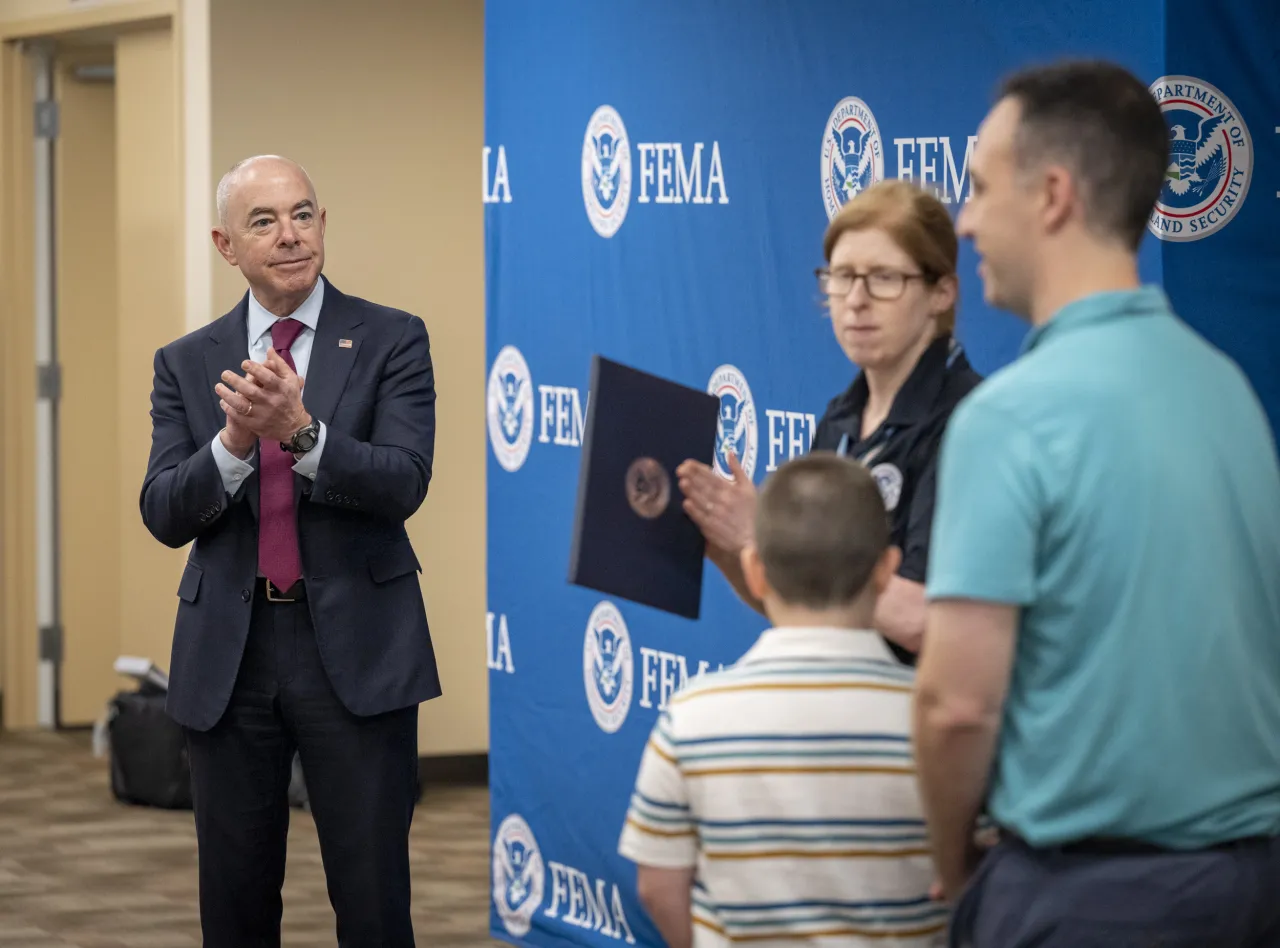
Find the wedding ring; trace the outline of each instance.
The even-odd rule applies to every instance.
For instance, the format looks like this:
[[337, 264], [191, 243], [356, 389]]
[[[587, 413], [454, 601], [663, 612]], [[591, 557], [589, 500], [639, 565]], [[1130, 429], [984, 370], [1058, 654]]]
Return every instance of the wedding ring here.
[[252, 413], [253, 403], [249, 402], [248, 409], [241, 413], [247, 416]]

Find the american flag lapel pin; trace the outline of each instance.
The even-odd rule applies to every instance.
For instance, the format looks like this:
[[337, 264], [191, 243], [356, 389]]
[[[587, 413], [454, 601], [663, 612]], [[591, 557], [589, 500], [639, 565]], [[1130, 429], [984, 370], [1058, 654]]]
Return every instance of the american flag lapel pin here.
[[352, 340], [343, 338], [338, 341], [338, 346], [341, 348], [345, 348], [349, 349], [352, 348]]

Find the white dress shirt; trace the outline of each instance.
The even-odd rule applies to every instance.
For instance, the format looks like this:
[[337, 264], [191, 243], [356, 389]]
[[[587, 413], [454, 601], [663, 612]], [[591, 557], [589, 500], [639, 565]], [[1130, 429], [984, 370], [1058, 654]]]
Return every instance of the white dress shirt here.
[[[305, 378], [323, 300], [324, 280], [318, 279], [310, 296], [289, 316], [305, 326], [289, 349], [297, 374]], [[271, 344], [271, 329], [277, 320], [276, 316], [265, 309], [250, 291], [248, 299], [247, 327], [249, 359], [264, 364]], [[212, 450], [227, 493], [233, 498], [255, 470], [251, 463], [253, 452], [244, 460], [237, 458], [226, 449], [219, 434], [213, 439]], [[293, 470], [313, 481], [316, 477], [326, 439], [326, 427], [316, 419], [319, 428], [317, 445], [293, 464]]]

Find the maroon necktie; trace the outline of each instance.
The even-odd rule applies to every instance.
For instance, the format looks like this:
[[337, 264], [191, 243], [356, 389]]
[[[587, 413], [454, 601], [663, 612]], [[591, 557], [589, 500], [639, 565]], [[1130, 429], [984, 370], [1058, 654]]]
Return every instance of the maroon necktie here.
[[[260, 465], [259, 471], [260, 511], [258, 545], [259, 571], [279, 590], [286, 591], [302, 576], [297, 531], [294, 490], [294, 456], [290, 451], [282, 450], [278, 441], [259, 439]], [[297, 370], [289, 348], [304, 328], [302, 323], [291, 318], [279, 318], [272, 326], [272, 345], [291, 368]]]

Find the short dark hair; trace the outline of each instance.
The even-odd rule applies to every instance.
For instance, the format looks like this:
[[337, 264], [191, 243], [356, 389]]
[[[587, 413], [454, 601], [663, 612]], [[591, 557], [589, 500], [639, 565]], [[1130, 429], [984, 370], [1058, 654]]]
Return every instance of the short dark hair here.
[[1095, 60], [1070, 60], [1017, 72], [1001, 83], [1000, 98], [1011, 97], [1021, 105], [1020, 126], [1014, 142], [1016, 164], [1024, 169], [1047, 158], [1065, 163], [1080, 184], [1087, 223], [1097, 230], [1123, 240], [1135, 250], [1143, 238], [1150, 213], [1160, 193], [1169, 160], [1169, 135], [1159, 106], [1147, 87], [1132, 73], [1116, 64]]
[[828, 451], [816, 451], [781, 465], [765, 482], [758, 502], [755, 524], [755, 540], [769, 586], [788, 604], [818, 609], [836, 607], [853, 602], [867, 586], [875, 566], [890, 543], [890, 528], [886, 509], [875, 480], [861, 464]]

